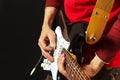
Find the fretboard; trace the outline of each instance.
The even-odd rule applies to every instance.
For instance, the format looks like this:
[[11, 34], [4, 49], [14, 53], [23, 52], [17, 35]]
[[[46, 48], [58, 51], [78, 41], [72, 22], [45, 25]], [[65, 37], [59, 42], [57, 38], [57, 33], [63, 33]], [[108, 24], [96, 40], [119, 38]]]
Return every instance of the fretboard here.
[[90, 79], [84, 72], [82, 68], [77, 62], [75, 59], [74, 61], [74, 59], [70, 54], [70, 52], [64, 49], [63, 48], [62, 53], [64, 53], [66, 57], [66, 67], [65, 65], [67, 73], [69, 74], [70, 80], [90, 80]]

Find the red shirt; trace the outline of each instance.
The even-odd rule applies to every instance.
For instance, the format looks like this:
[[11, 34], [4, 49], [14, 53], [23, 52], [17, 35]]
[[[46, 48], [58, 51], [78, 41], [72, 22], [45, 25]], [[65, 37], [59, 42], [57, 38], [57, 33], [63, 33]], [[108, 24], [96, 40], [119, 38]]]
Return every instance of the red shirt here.
[[[108, 22], [108, 23], [104, 32], [105, 37], [97, 43], [94, 45], [87, 45], [87, 43], [83, 51], [85, 54], [85, 62], [89, 61], [94, 57], [95, 53], [96, 53], [96, 54], [99, 58], [105, 62], [110, 63], [109, 66], [114, 67], [120, 67], [120, 58], [119, 60], [120, 54], [120, 36], [119, 38], [120, 32], [120, 14], [119, 16], [120, 12], [120, 0], [115, 0], [115, 3], [114, 4], [111, 12], [110, 15]], [[91, 15], [92, 12], [95, 4], [96, 2], [96, 0], [46, 0], [46, 7], [51, 7], [49, 6], [53, 7], [60, 8], [64, 1], [64, 9], [67, 17], [70, 22], [72, 23], [84, 21], [85, 22], [89, 22]]]

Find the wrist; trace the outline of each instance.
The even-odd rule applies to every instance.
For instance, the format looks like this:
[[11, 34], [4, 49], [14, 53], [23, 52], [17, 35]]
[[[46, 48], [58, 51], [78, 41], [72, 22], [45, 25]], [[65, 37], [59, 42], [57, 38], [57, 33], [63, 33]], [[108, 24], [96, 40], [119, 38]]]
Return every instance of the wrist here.
[[52, 26], [48, 25], [50, 24], [44, 23], [42, 26], [42, 30], [51, 29], [52, 29]]
[[96, 55], [88, 65], [84, 66], [85, 73], [90, 77], [92, 78], [93, 77], [99, 72], [104, 65], [104, 62], [100, 60]]
[[57, 12], [57, 9], [53, 7], [46, 7], [45, 9], [45, 13], [44, 18], [43, 27], [47, 27], [52, 28], [52, 25]]

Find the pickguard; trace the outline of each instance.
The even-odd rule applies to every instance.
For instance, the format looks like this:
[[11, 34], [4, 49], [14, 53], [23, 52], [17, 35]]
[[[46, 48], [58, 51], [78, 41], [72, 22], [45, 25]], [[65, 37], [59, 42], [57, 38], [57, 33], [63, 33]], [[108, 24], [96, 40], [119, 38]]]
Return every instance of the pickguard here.
[[55, 32], [57, 36], [57, 44], [56, 49], [55, 49], [53, 54], [54, 62], [51, 63], [48, 59], [44, 59], [42, 65], [41, 63], [41, 68], [42, 66], [44, 70], [46, 70], [51, 71], [53, 80], [57, 80], [57, 75], [58, 71], [57, 60], [61, 53], [63, 48], [65, 48], [67, 51], [70, 45], [70, 42], [66, 41], [63, 36], [62, 34], [62, 30], [61, 30], [60, 26], [56, 26], [58, 27], [55, 29]]

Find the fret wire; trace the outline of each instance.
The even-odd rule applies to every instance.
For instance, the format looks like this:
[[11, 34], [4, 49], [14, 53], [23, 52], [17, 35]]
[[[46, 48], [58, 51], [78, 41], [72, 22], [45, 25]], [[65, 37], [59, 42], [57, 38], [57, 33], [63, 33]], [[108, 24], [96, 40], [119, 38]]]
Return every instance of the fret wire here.
[[78, 65], [77, 72], [79, 75], [79, 77], [83, 79], [83, 77], [80, 72], [78, 64], [77, 67]]
[[78, 77], [78, 72], [77, 72], [75, 63], [77, 62], [73, 61], [72, 62], [72, 67], [74, 71], [73, 73], [74, 75], [74, 79], [77, 75]]
[[[70, 70], [69, 76], [70, 74], [71, 80], [74, 76], [73, 72], [72, 68], [71, 70], [72, 66], [69, 66]], [[69, 64], [68, 62], [67, 64]], [[67, 69], [68, 69], [68, 68], [67, 67]], [[73, 75], [73, 76], [72, 77], [72, 75]]]
[[71, 63], [69, 61], [68, 57], [66, 55], [66, 62], [69, 67], [67, 67], [67, 68], [69, 72], [69, 76], [72, 76], [70, 75], [71, 73], [71, 69], [72, 71], [71, 67]]
[[[76, 67], [76, 71], [77, 77], [80, 77], [78, 78], [83, 79], [79, 74], [78, 70], [79, 71], [78, 69], [78, 65], [74, 66]], [[75, 62], [75, 64], [76, 64], [76, 63]]]
[[69, 57], [65, 56], [67, 57], [67, 61], [69, 65], [70, 70], [70, 74], [69, 74], [71, 79], [72, 79], [72, 75], [71, 74], [73, 73], [72, 68], [71, 59], [70, 61]]
[[73, 66], [73, 62], [70, 58], [71, 62], [72, 72], [71, 70], [72, 74], [72, 80], [74, 80], [74, 75], [75, 77], [74, 72], [75, 72], [73, 67], [74, 65]]
[[[66, 54], [67, 62], [71, 62], [71, 63], [68, 63], [70, 65], [70, 68], [72, 67], [72, 68], [75, 68], [73, 67], [73, 62], [70, 57], [68, 57], [70, 55]], [[78, 73], [76, 70], [74, 72], [76, 71], [77, 72], [77, 76], [79, 76]], [[75, 73], [73, 73], [73, 75], [76, 76], [74, 75]], [[71, 65], [72, 65], [72, 66]], [[74, 66], [75, 66], [75, 65]], [[72, 70], [73, 70], [73, 69]], [[72, 71], [71, 71], [72, 72]]]
[[[80, 80], [84, 80], [83, 79], [79, 74], [79, 71], [78, 73], [79, 70], [77, 68], [76, 72], [77, 72], [77, 76], [75, 76], [80, 78]], [[69, 68], [71, 68], [72, 69], [70, 65]], [[68, 62], [67, 64], [69, 64]], [[81, 74], [81, 73], [80, 72], [80, 74]], [[78, 71], [77, 71], [77, 70], [78, 70]]]
[[[83, 79], [79, 74], [77, 70], [76, 73], [77, 71], [77, 75], [75, 75], [81, 79], [79, 80], [83, 80]], [[67, 64], [69, 64], [68, 62]], [[71, 69], [71, 66], [70, 67]], [[67, 69], [68, 69], [68, 68], [67, 67]]]
[[76, 72], [72, 69], [74, 68], [73, 62], [69, 56], [70, 55], [66, 55], [68, 56], [67, 60], [68, 58], [71, 66], [71, 68], [70, 66], [72, 74], [71, 75], [71, 79], [74, 80], [75, 74], [74, 72]]
[[[71, 67], [73, 67], [73, 68], [77, 66], [77, 67], [81, 67], [77, 63], [68, 52], [64, 50], [64, 53], [65, 53], [66, 57], [67, 60], [70, 60], [66, 62], [72, 62], [69, 64], [71, 69], [73, 70]], [[84, 75], [83, 75], [84, 73], [83, 72], [80, 72], [80, 70], [78, 68], [76, 68], [76, 70], [75, 70], [77, 72], [77, 74], [80, 74], [80, 75], [77, 75], [77, 76], [80, 76], [80, 78], [82, 77], [82, 78], [84, 78], [84, 80], [87, 80], [85, 79], [86, 78], [86, 76], [84, 77]], [[75, 62], [73, 63], [73, 62]], [[74, 67], [73, 66], [74, 65]], [[71, 72], [73, 72], [71, 71]], [[74, 76], [76, 76], [74, 75]], [[74, 64], [75, 63], [75, 64]], [[72, 65], [72, 66], [71, 66]], [[79, 72], [78, 71], [79, 71]], [[80, 75], [81, 75], [81, 76]]]
[[[70, 64], [70, 68], [72, 67], [72, 68], [77, 67], [75, 66], [72, 61], [72, 63], [67, 63]], [[79, 73], [77, 72], [77, 70], [75, 70], [77, 72], [77, 78], [79, 76]], [[67, 59], [71, 59], [68, 57]], [[71, 60], [66, 62], [70, 62]], [[81, 75], [80, 78], [82, 78]], [[76, 62], [75, 62], [76, 63]], [[74, 65], [74, 66], [73, 65]], [[78, 66], [78, 65], [77, 65]], [[73, 66], [73, 67], [72, 66]]]
[[[70, 72], [69, 65], [66, 63], [66, 69], [67, 73], [71, 73]], [[71, 76], [69, 74], [67, 75]]]
[[[78, 74], [81, 74], [79, 75], [80, 77], [82, 77], [82, 79], [87, 80], [85, 79], [86, 78], [86, 75], [83, 75], [84, 74], [83, 71], [81, 70], [81, 68], [77, 62], [75, 64], [79, 68], [76, 68], [77, 69]], [[81, 75], [81, 76], [80, 75]]]
[[83, 78], [79, 75], [78, 68], [79, 66], [77, 64], [76, 67], [77, 75], [81, 78]]
[[82, 68], [82, 67], [78, 65], [80, 67], [78, 68], [77, 69], [78, 73], [81, 75], [82, 79], [86, 80], [87, 78], [86, 74], [83, 72], [81, 68]]
[[69, 58], [71, 57], [66, 58], [69, 60], [70, 64], [71, 68], [70, 66], [72, 74], [71, 75], [71, 79], [75, 80], [74, 79], [75, 75], [74, 71], [75, 72], [73, 69], [74, 68], [73, 61]]

